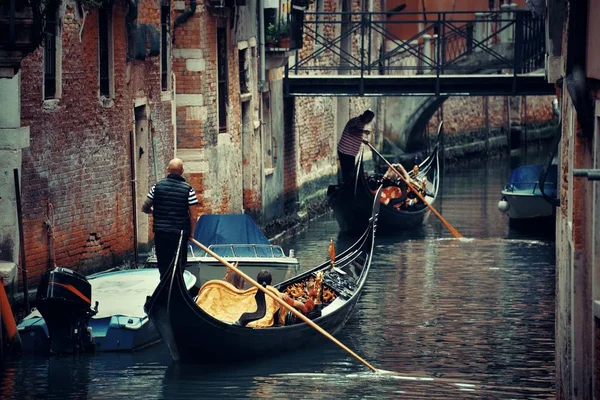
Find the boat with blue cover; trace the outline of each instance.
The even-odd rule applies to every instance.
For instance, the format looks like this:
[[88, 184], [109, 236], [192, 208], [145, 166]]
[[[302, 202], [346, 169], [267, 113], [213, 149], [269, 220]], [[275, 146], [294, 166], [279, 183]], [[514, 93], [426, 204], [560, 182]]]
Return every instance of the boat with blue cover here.
[[[194, 234], [194, 239], [231, 263], [237, 263], [239, 268], [250, 276], [255, 276], [261, 269], [269, 269], [273, 276], [273, 282], [278, 283], [292, 276], [296, 275], [299, 269], [299, 264], [292, 249], [287, 256], [281, 246], [272, 244], [253, 220], [251, 216], [246, 214], [208, 214], [200, 216]], [[226, 268], [211, 256], [196, 246], [190, 243], [188, 249], [186, 270], [192, 273], [196, 278], [196, 285], [199, 289], [207, 281], [223, 278], [226, 272]], [[147, 267], [156, 267], [156, 257], [153, 251], [147, 261]], [[244, 287], [248, 288], [247, 283]]]
[[[37, 353], [81, 351], [85, 349], [103, 352], [114, 351], [131, 351], [143, 348], [160, 341], [159, 333], [148, 318], [143, 308], [147, 296], [151, 295], [160, 282], [158, 269], [134, 269], [100, 273], [86, 277], [65, 268], [56, 268], [43, 277], [38, 290], [36, 303], [38, 308], [24, 318], [18, 326], [19, 333], [22, 339], [24, 351]], [[183, 276], [184, 285], [188, 290], [193, 287], [196, 279], [191, 273], [186, 272]], [[44, 316], [51, 320], [50, 327], [46, 322]]]
[[557, 199], [557, 165], [553, 164], [549, 165], [543, 184], [543, 192], [540, 183], [540, 178], [544, 172], [543, 165], [539, 165], [527, 165], [519, 167], [512, 171], [508, 180], [503, 190], [501, 191], [502, 197], [498, 205], [499, 210], [507, 215], [510, 219], [511, 223], [517, 223], [521, 221], [530, 221], [534, 219], [554, 219], [556, 207], [550, 201]]

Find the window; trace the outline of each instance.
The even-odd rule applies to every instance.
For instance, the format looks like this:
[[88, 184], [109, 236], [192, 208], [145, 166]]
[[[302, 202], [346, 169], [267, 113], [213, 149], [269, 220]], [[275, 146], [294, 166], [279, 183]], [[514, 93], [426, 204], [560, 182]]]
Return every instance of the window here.
[[161, 9], [161, 90], [166, 91], [171, 89], [170, 80], [170, 72], [169, 68], [170, 64], [170, 21], [171, 17], [170, 2], [164, 0]]
[[219, 132], [227, 132], [227, 114], [228, 92], [228, 78], [227, 55], [227, 37], [226, 28], [220, 27], [217, 30], [217, 45], [218, 93], [218, 104], [219, 126]]
[[239, 75], [240, 93], [243, 94], [249, 93], [249, 80], [248, 61], [246, 56], [247, 54], [247, 49], [241, 49], [238, 54], [239, 68]]
[[57, 48], [58, 20], [58, 11], [56, 7], [53, 7], [47, 10], [46, 26], [44, 42], [44, 99], [53, 99], [58, 97], [57, 88], [58, 81], [57, 76], [58, 55]]
[[112, 72], [112, 27], [111, 8], [102, 8], [98, 10], [99, 48], [99, 79], [100, 95], [108, 98], [112, 97], [113, 87], [112, 88], [113, 83], [111, 78]]

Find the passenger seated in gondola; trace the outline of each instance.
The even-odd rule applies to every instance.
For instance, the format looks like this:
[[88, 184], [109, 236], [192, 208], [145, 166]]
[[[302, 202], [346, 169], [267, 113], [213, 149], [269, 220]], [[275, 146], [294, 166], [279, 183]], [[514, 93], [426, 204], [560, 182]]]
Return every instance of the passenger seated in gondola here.
[[[211, 316], [221, 321], [234, 324], [239, 323], [244, 316], [243, 326], [255, 328], [267, 327], [275, 325], [284, 325], [287, 312], [281, 304], [269, 296], [264, 295], [265, 308], [258, 314], [256, 294], [259, 290], [255, 287], [245, 290], [236, 287], [226, 280], [212, 280], [205, 283], [200, 290], [195, 300], [196, 304]], [[263, 270], [258, 274], [257, 281], [268, 290], [290, 305], [304, 313], [308, 313], [310, 308], [286, 295], [281, 293], [274, 287], [270, 285], [272, 278], [269, 271]], [[233, 276], [234, 271], [231, 271], [229, 277]]]
[[271, 286], [272, 278], [270, 271], [266, 270], [261, 270], [257, 276], [257, 282], [262, 285], [270, 289], [278, 294], [280, 298], [284, 301], [289, 305], [306, 314], [310, 310], [305, 304], [292, 298], [284, 293], [279, 292], [275, 287]]
[[[409, 182], [413, 188], [420, 191], [424, 196], [425, 192], [424, 189], [426, 182], [425, 178], [422, 180], [417, 177], [418, 173], [418, 165], [413, 166], [414, 178], [411, 178], [404, 167], [400, 164], [392, 164], [383, 176], [383, 188], [381, 196], [381, 200], [384, 204], [389, 205], [402, 210], [409, 210], [422, 203], [417, 195], [413, 190], [409, 188], [406, 182]], [[402, 175], [400, 177], [398, 173]]]

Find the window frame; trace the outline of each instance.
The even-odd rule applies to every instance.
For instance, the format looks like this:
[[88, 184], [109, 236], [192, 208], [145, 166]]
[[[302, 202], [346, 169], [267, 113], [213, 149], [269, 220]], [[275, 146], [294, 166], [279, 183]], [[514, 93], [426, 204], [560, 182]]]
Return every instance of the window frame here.
[[[98, 9], [98, 92], [100, 98], [113, 99], [115, 94], [114, 81], [114, 54], [113, 29], [112, 6], [110, 5], [106, 7]], [[105, 41], [106, 43], [105, 49], [102, 48]], [[101, 23], [105, 19], [105, 24]], [[107, 59], [103, 60], [103, 55]], [[105, 32], [102, 31], [105, 27]]]
[[[62, 46], [60, 16], [60, 6], [47, 10], [46, 21], [46, 25], [44, 33], [43, 70], [43, 97], [44, 101], [49, 100], [56, 100], [61, 98], [61, 90]], [[53, 20], [47, 17], [52, 14]]]
[[172, 11], [169, 1], [162, 0], [161, 3], [160, 13], [161, 23], [161, 91], [165, 92], [172, 90], [171, 73], [171, 17]]
[[224, 27], [217, 27], [217, 44], [216, 48], [217, 64], [218, 103], [217, 101], [218, 111], [218, 119], [219, 133], [227, 132], [228, 128], [228, 111], [227, 113], [229, 83], [227, 55], [228, 49], [227, 42], [227, 29]]

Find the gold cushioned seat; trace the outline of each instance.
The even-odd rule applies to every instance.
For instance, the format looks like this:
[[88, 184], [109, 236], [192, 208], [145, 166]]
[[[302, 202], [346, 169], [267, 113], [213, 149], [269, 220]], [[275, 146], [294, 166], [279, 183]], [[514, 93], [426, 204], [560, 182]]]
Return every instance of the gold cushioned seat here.
[[[256, 287], [245, 290], [238, 289], [228, 282], [221, 280], [212, 280], [205, 283], [200, 290], [195, 303], [204, 311], [213, 317], [221, 321], [228, 323], [233, 323], [237, 321], [243, 313], [254, 312], [257, 310], [257, 306], [255, 296], [258, 290]], [[265, 317], [249, 323], [245, 326], [256, 328], [273, 326], [275, 322], [275, 315], [280, 308], [280, 304], [265, 294], [266, 310]], [[267, 285], [267, 289], [278, 295], [277, 289]]]

